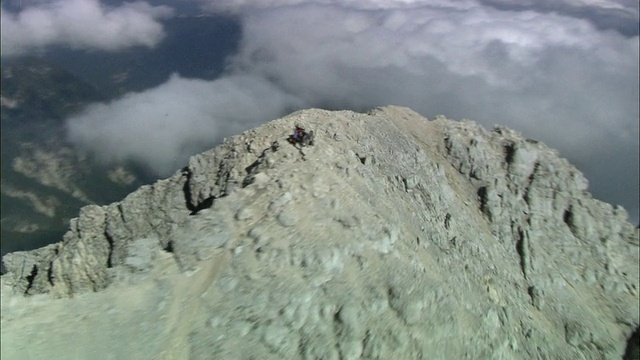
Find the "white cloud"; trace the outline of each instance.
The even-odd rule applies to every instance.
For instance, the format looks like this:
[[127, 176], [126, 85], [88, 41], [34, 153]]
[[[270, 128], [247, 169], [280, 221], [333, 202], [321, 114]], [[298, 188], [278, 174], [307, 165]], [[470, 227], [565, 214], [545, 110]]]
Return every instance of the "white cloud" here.
[[[592, 189], [596, 196], [607, 196], [611, 202], [622, 203], [637, 217], [638, 189], [638, 37], [611, 31], [602, 31], [587, 19], [542, 12], [502, 10], [470, 2], [456, 2], [454, 6], [421, 2], [398, 2], [396, 10], [386, 1], [384, 8], [373, 6], [381, 2], [353, 2], [348, 5], [321, 5], [294, 1], [295, 5], [282, 5], [276, 8], [242, 8], [244, 36], [242, 47], [234, 62], [238, 69], [272, 79], [287, 92], [299, 94], [306, 102], [318, 106], [363, 109], [390, 103], [409, 106], [429, 117], [441, 113], [453, 118], [470, 118], [490, 127], [497, 123], [505, 124], [560, 150], [562, 154], [581, 167], [598, 187]], [[617, 189], [617, 196], [611, 197], [612, 188]]]
[[161, 175], [167, 175], [184, 166], [190, 156], [207, 147], [212, 147], [220, 142], [223, 137], [232, 135], [273, 119], [290, 109], [302, 106], [297, 99], [284, 93], [262, 78], [243, 75], [225, 77], [214, 81], [186, 79], [173, 75], [168, 82], [154, 89], [139, 93], [131, 93], [109, 104], [96, 104], [66, 122], [70, 140], [90, 150], [103, 160], [108, 161], [130, 159], [135, 160]]
[[[185, 145], [216, 138], [221, 127], [229, 134], [240, 128], [235, 123], [245, 117], [257, 122], [272, 119], [298, 105], [361, 110], [388, 104], [406, 105], [429, 117], [444, 114], [451, 118], [470, 118], [490, 128], [495, 124], [506, 125], [556, 148], [584, 171], [593, 184], [591, 190], [595, 196], [626, 206], [635, 222], [638, 217], [638, 101], [639, 55], [638, 36], [599, 27], [591, 17], [535, 9], [546, 1], [533, 2], [525, 9], [508, 8], [471, 1], [397, 1], [275, 0], [253, 1], [217, 0], [206, 5], [211, 9], [237, 12], [242, 20], [243, 36], [239, 51], [230, 61], [232, 78], [211, 84], [175, 79], [161, 88], [128, 97], [103, 108], [97, 107], [80, 119], [79, 124], [91, 124], [117, 118], [117, 124], [106, 130], [84, 126], [75, 131], [76, 137], [99, 147], [99, 136], [110, 139], [121, 133], [125, 140], [136, 134], [158, 138], [156, 146], [143, 141], [139, 148], [120, 143], [114, 154], [120, 157], [134, 156], [159, 168], [169, 168], [167, 160], [174, 152], [186, 157]], [[166, 132], [154, 125], [160, 115], [145, 102], [155, 103], [164, 109], [186, 114], [170, 118]], [[173, 97], [181, 99], [190, 94], [190, 106], [164, 104]], [[620, 0], [600, 6], [593, 2], [590, 8], [607, 9], [630, 4]], [[200, 86], [207, 93], [227, 100], [210, 105], [210, 97], [198, 97]], [[232, 111], [242, 111], [249, 104], [256, 110], [237, 118]], [[251, 88], [257, 84], [275, 94], [275, 98]], [[160, 157], [154, 152], [164, 141], [169, 144]], [[232, 81], [239, 73], [253, 80], [245, 82]], [[148, 129], [159, 129], [160, 134], [148, 136]], [[271, 112], [263, 112], [260, 107], [270, 105]], [[288, 94], [295, 94], [299, 100], [292, 101]], [[572, 0], [563, 0], [563, 5], [570, 6]], [[237, 92], [244, 94], [238, 98], [230, 95]], [[182, 83], [179, 94], [174, 86]]]
[[601, 30], [613, 30], [627, 36], [637, 36], [639, 31], [638, 27], [639, 11], [639, 5], [637, 0], [477, 0], [482, 4], [494, 7], [503, 10], [531, 10], [542, 13], [555, 13], [571, 17], [583, 19], [588, 21]]
[[474, 6], [478, 3], [490, 3], [505, 6], [529, 6], [538, 9], [545, 9], [550, 4], [554, 4], [559, 7], [564, 7], [620, 10], [626, 13], [638, 14], [638, 3], [634, 0], [483, 0], [479, 1], [463, 0], [452, 1], [448, 0], [209, 0], [205, 0], [201, 2], [213, 10], [225, 10], [239, 12], [256, 9], [271, 9], [284, 6], [293, 6], [307, 4], [342, 6], [360, 9], [403, 9], [427, 6], [434, 8], [469, 8]]
[[19, 55], [51, 45], [64, 45], [76, 48], [84, 48], [114, 51], [133, 46], [153, 47], [165, 36], [164, 31], [158, 19], [172, 16], [173, 11], [168, 6], [152, 6], [145, 2], [126, 3], [116, 8], [108, 8], [100, 4], [98, 0], [58, 0], [53, 2], [30, 7], [16, 14], [3, 9], [1, 13], [1, 40], [3, 56]]

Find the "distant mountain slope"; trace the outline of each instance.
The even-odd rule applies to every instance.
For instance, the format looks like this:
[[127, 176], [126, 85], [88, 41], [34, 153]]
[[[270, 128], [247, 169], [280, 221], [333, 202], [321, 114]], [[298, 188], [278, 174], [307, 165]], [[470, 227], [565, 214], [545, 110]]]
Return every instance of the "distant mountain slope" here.
[[[639, 322], [639, 230], [626, 221], [626, 211], [592, 198], [582, 174], [552, 149], [501, 126], [488, 132], [471, 121], [456, 122], [442, 118], [429, 121], [409, 109], [389, 106], [363, 114], [347, 111], [303, 110], [227, 139], [225, 144], [192, 157], [187, 166], [168, 178], [138, 189], [116, 204], [83, 207], [60, 243], [29, 252], [13, 253], [2, 258], [10, 272], [2, 277], [2, 355], [8, 357], [87, 358], [266, 359], [617, 359], [636, 350], [627, 339], [637, 339]], [[315, 132], [315, 146], [297, 148], [285, 141], [295, 123]]]
[[[1, 165], [2, 193], [1, 246], [3, 255], [10, 251], [32, 249], [56, 241], [67, 229], [69, 220], [81, 206], [93, 203], [104, 204], [118, 199], [142, 184], [129, 169], [96, 165], [83, 154], [65, 141], [64, 120], [68, 115], [80, 110], [88, 104], [106, 99], [95, 88], [63, 69], [49, 62], [35, 58], [22, 58], [2, 61], [2, 83], [1, 141], [2, 161]], [[108, 174], [117, 170], [129, 174], [125, 181], [111, 181]]]
[[48, 120], [61, 121], [69, 114], [79, 110], [88, 103], [105, 100], [106, 98], [92, 86], [77, 77], [68, 71], [47, 61], [33, 57], [22, 57], [18, 58], [2, 59], [2, 79], [1, 83], [3, 127], [8, 126], [11, 131], [16, 124], [33, 126]]
[[68, 70], [99, 89], [111, 99], [132, 91], [140, 91], [157, 86], [167, 81], [171, 74], [177, 73], [186, 78], [215, 79], [224, 71], [227, 56], [236, 53], [241, 36], [239, 22], [232, 17], [218, 16], [182, 16], [162, 21], [168, 36], [153, 49], [137, 47], [114, 53], [93, 52], [80, 49], [52, 48], [42, 54], [42, 58], [62, 65]]

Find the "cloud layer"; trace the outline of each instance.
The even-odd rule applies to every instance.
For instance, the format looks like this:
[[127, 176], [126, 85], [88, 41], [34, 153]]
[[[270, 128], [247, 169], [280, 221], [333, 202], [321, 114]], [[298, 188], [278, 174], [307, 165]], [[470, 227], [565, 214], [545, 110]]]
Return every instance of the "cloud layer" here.
[[164, 31], [158, 20], [172, 15], [173, 11], [167, 6], [152, 6], [144, 2], [130, 2], [114, 8], [108, 8], [100, 4], [98, 0], [58, 0], [53, 2], [30, 7], [18, 13], [12, 13], [3, 8], [1, 14], [1, 43], [3, 56], [20, 55], [52, 45], [63, 45], [71, 47], [114, 51], [133, 46], [153, 47], [165, 36]]
[[638, 21], [638, 2], [635, 0], [603, 0], [596, 1], [590, 0], [479, 0], [483, 4], [492, 6], [502, 10], [510, 10], [523, 11], [528, 10], [545, 13], [557, 13], [566, 16], [588, 20], [599, 29], [604, 30], [614, 30], [626, 36], [637, 36], [639, 32]]
[[[362, 110], [380, 105], [395, 104], [409, 106], [429, 118], [442, 113], [451, 118], [470, 118], [490, 128], [495, 124], [506, 125], [558, 149], [584, 172], [591, 181], [593, 195], [629, 209], [634, 222], [638, 217], [638, 35], [594, 23], [594, 15], [605, 10], [611, 16], [637, 20], [637, 5], [624, 0], [591, 2], [566, 0], [557, 3], [564, 11], [549, 11], [549, 1], [528, 1], [526, 7], [516, 5], [516, 1], [386, 1], [279, 0], [249, 1], [218, 0], [204, 5], [211, 11], [229, 11], [237, 13], [242, 20], [243, 36], [240, 50], [230, 61], [229, 76], [221, 82], [208, 83], [192, 82], [176, 78], [159, 88], [91, 109], [84, 115], [70, 121], [72, 136], [95, 145], [94, 133], [120, 135], [123, 143], [114, 154], [121, 158], [132, 156], [157, 167], [169, 167], [168, 158], [193, 144], [274, 118], [296, 106]], [[171, 131], [148, 131], [154, 108], [146, 103], [156, 103], [166, 112], [178, 114], [165, 124]], [[142, 136], [170, 148], [160, 162], [154, 148], [133, 149], [123, 144], [137, 141]], [[197, 96], [201, 91], [226, 100], [210, 103], [210, 97]], [[95, 130], [87, 126], [113, 117]], [[257, 83], [269, 92], [252, 89]], [[238, 76], [252, 81], [235, 82]]]
[[190, 156], [221, 141], [224, 137], [249, 129], [258, 122], [265, 122], [276, 118], [289, 109], [300, 107], [300, 103], [296, 98], [283, 93], [272, 84], [259, 77], [243, 75], [230, 76], [213, 81], [186, 79], [173, 75], [168, 82], [154, 89], [140, 93], [131, 93], [110, 104], [95, 104], [67, 122], [70, 140], [92, 151], [97, 157], [105, 162], [127, 160], [134, 160], [160, 174], [167, 176], [186, 164]]

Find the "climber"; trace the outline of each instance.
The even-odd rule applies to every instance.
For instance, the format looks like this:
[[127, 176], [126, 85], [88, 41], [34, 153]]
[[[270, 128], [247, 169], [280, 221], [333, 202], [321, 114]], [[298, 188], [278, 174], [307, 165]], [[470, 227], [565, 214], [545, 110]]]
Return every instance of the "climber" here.
[[313, 145], [314, 144], [313, 140], [314, 136], [313, 130], [307, 133], [304, 129], [297, 125], [296, 124], [293, 134], [289, 136], [288, 141], [295, 146], [296, 144], [300, 144], [301, 148], [303, 146]]
[[297, 142], [301, 142], [305, 134], [306, 134], [303, 128], [296, 126], [296, 127], [293, 134], [293, 139], [297, 141]]

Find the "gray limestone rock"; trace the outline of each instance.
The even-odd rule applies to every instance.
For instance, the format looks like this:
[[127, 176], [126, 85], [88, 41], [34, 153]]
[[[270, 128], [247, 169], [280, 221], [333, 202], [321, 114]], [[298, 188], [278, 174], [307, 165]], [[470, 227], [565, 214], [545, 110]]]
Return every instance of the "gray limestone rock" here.
[[[407, 108], [389, 106], [366, 112], [302, 110], [225, 140], [224, 144], [192, 157], [186, 167], [167, 179], [139, 189], [116, 204], [83, 207], [60, 243], [33, 251], [8, 254], [2, 259], [8, 271], [2, 278], [2, 356], [9, 358], [106, 358], [415, 359], [536, 359], [607, 359], [632, 358], [639, 325], [639, 230], [627, 222], [625, 210], [591, 198], [587, 181], [578, 170], [540, 142], [529, 141], [516, 132], [499, 126], [489, 132], [471, 121], [454, 122], [441, 116], [431, 122]], [[299, 149], [285, 141], [295, 123], [315, 133], [314, 146]]]
[[132, 241], [129, 245], [128, 255], [125, 259], [124, 264], [129, 267], [134, 271], [143, 272], [148, 272], [153, 268], [159, 248], [157, 239], [152, 238], [148, 239], [139, 239]]

